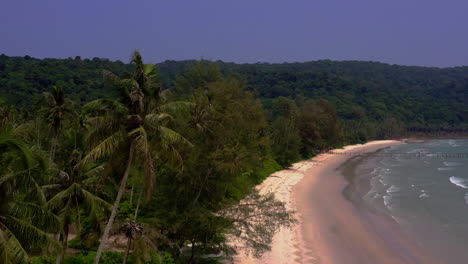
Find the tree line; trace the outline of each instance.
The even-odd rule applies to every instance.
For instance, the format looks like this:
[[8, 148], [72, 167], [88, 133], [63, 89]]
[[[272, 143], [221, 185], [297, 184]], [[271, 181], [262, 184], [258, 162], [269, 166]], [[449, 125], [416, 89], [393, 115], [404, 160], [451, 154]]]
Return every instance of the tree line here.
[[[66, 60], [23, 58], [0, 56], [0, 165], [0, 258], [2, 263], [128, 263], [212, 263], [234, 256], [238, 248], [230, 242], [232, 237], [238, 237], [247, 251], [259, 256], [268, 250], [275, 231], [282, 226], [289, 226], [295, 221], [292, 213], [271, 195], [260, 196], [253, 188], [273, 172], [332, 148], [379, 138], [391, 138], [419, 134], [466, 133], [465, 98], [459, 94], [467, 89], [458, 81], [444, 97], [436, 88], [429, 88], [442, 99], [437, 101], [448, 113], [443, 119], [429, 118], [424, 103], [434, 98], [420, 90], [401, 95], [402, 90], [389, 92], [387, 87], [376, 87], [390, 77], [377, 75], [374, 81], [363, 80], [389, 66], [377, 64], [361, 70], [362, 64], [351, 62], [352, 71], [331, 62], [271, 65], [267, 64], [243, 65], [204, 61], [176, 62], [168, 61], [159, 65], [145, 64], [139, 52], [134, 52], [129, 64], [100, 59], [84, 60], [78, 57]], [[123, 239], [118, 248], [113, 248], [111, 240]], [[395, 83], [412, 81], [397, 75]], [[398, 98], [406, 100], [399, 106]], [[395, 68], [397, 73], [407, 68]]]
[[[240, 237], [249, 251], [258, 256], [268, 250], [274, 233], [280, 226], [289, 226], [295, 221], [292, 215], [272, 194], [261, 196], [252, 188], [270, 173], [281, 168], [276, 162], [270, 149], [269, 128], [262, 105], [251, 92], [245, 90], [246, 84], [243, 79], [233, 76], [224, 76], [211, 65], [199, 64], [178, 80], [179, 85], [191, 84], [190, 92], [181, 94], [175, 89], [163, 89], [157, 69], [154, 65], [144, 63], [139, 53], [135, 52], [131, 59], [132, 71], [120, 74], [103, 69], [103, 84], [116, 90], [117, 98], [101, 98], [82, 104], [78, 101], [70, 99], [61, 83], [51, 86], [35, 106], [22, 108], [3, 103], [0, 108], [0, 161], [2, 169], [0, 173], [0, 259], [2, 263], [210, 263], [236, 255], [236, 246], [228, 242], [233, 236]], [[112, 243], [116, 239], [125, 239], [125, 245]], [[241, 199], [249, 202], [239, 204]]]

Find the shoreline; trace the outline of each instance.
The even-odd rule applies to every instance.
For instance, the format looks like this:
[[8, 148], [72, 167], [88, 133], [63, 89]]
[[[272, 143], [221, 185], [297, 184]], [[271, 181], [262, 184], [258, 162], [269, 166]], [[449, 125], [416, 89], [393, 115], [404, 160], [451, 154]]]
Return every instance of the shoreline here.
[[360, 191], [365, 191], [366, 185], [359, 184], [355, 181], [366, 181], [357, 174], [350, 178], [349, 170], [356, 166], [366, 155], [360, 156], [336, 155], [347, 151], [372, 153], [384, 148], [406, 143], [402, 141], [390, 140], [372, 141], [362, 145], [347, 146], [343, 149], [334, 149], [333, 154], [327, 153], [321, 154], [311, 159], [294, 164], [291, 168], [273, 174], [257, 187], [262, 192], [274, 192], [276, 197], [285, 203], [288, 208], [297, 211], [296, 217], [300, 221], [296, 226], [288, 230], [281, 230], [275, 235], [272, 245], [272, 251], [267, 253], [260, 259], [240, 254], [236, 259], [235, 263], [249, 264], [254, 263], [296, 263], [345, 264], [386, 263], [392, 264], [405, 263], [438, 263], [431, 254], [421, 249], [416, 241], [403, 232], [396, 222], [390, 217], [372, 210], [355, 198]]

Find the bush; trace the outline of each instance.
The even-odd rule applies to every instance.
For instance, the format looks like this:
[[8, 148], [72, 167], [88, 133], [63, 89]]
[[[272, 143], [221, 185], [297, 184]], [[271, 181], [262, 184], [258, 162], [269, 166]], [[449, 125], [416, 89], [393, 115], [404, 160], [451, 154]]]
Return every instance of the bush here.
[[277, 171], [279, 171], [283, 169], [284, 168], [275, 161], [272, 157], [268, 157], [263, 163], [263, 164], [262, 168], [257, 169], [254, 174], [255, 179], [254, 179], [256, 184], [259, 184], [263, 182], [268, 176]]
[[152, 253], [151, 256], [151, 261], [146, 263], [147, 264], [175, 264], [175, 261], [172, 256], [169, 252], [165, 252], [165, 254], [161, 256], [156, 253]]
[[[82, 253], [72, 256], [65, 257], [62, 263], [65, 264], [93, 264], [96, 254], [93, 250], [88, 252]], [[121, 264], [123, 261], [124, 253], [118, 252], [103, 252], [102, 257], [100, 263], [105, 264]], [[170, 253], [166, 252], [165, 254], [161, 255], [154, 253], [151, 254], [151, 260], [148, 262], [143, 263], [145, 264], [175, 264], [175, 261]], [[40, 256], [29, 259], [31, 264], [55, 264], [56, 258], [55, 256]], [[133, 264], [132, 257], [130, 256], [127, 263]]]
[[[96, 252], [92, 251], [93, 252], [88, 252], [68, 257], [65, 258], [62, 263], [65, 264], [93, 264], [96, 254]], [[119, 264], [123, 262], [123, 253], [117, 252], [103, 252], [102, 257], [100, 263], [105, 264]], [[132, 262], [128, 262], [129, 264]]]
[[[120, 264], [123, 262], [124, 254], [125, 253], [115, 252], [104, 252], [102, 256], [102, 259], [100, 263], [107, 264]], [[128, 261], [128, 263], [131, 263], [131, 261]]]
[[134, 208], [134, 206], [127, 200], [125, 200], [120, 203], [118, 213], [118, 218], [121, 219], [125, 219], [133, 216]]
[[40, 257], [36, 257], [30, 258], [30, 263], [33, 264], [55, 264], [55, 262], [56, 258], [53, 256], [38, 256]]
[[95, 254], [97, 254], [94, 252], [88, 252], [80, 254], [73, 256], [67, 257], [66, 256], [62, 262], [64, 264], [90, 264], [94, 263]]

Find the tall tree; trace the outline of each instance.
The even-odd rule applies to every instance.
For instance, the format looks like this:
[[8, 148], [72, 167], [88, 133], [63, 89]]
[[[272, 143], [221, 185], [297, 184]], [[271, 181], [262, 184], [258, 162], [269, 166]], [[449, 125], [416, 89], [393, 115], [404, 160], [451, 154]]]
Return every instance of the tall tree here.
[[54, 162], [56, 150], [61, 129], [62, 129], [63, 123], [66, 116], [73, 116], [75, 111], [71, 108], [72, 102], [65, 98], [64, 89], [60, 86], [52, 86], [51, 92], [47, 92], [43, 93], [45, 101], [46, 106], [43, 110], [45, 113], [45, 117], [50, 127], [50, 131], [51, 137], [49, 153], [49, 160], [52, 164]]
[[338, 146], [343, 141], [343, 132], [340, 121], [334, 108], [328, 101], [321, 99], [323, 100], [307, 100], [301, 109], [298, 122], [299, 130], [302, 141], [302, 151], [304, 156], [308, 156], [312, 154], [316, 154], [322, 150]]
[[15, 264], [26, 263], [28, 260], [28, 250], [41, 248], [40, 249], [48, 250], [57, 246], [56, 242], [49, 234], [56, 231], [59, 223], [58, 219], [43, 206], [44, 197], [36, 181], [37, 177], [41, 176], [44, 168], [35, 159], [35, 155], [28, 149], [24, 143], [12, 136], [11, 130], [3, 130], [0, 134], [0, 165], [2, 168], [0, 175], [0, 262], [7, 264]]
[[285, 97], [280, 97], [273, 101], [273, 120], [270, 127], [271, 131], [272, 149], [276, 159], [281, 166], [289, 166], [293, 162], [298, 161], [300, 158], [299, 148], [300, 150], [300, 138], [298, 128], [298, 119], [299, 111], [294, 101]]
[[82, 160], [81, 165], [105, 158], [109, 159], [108, 166], [119, 167], [115, 162], [126, 160], [123, 174], [110, 216], [103, 233], [96, 255], [95, 264], [99, 263], [104, 245], [107, 241], [112, 226], [123, 194], [125, 190], [131, 168], [135, 159], [141, 159], [145, 173], [146, 189], [146, 200], [149, 200], [154, 181], [153, 160], [156, 148], [172, 148], [173, 144], [187, 142], [184, 138], [166, 126], [173, 117], [165, 111], [178, 106], [178, 103], [170, 103], [164, 104], [164, 95], [161, 91], [158, 74], [154, 65], [150, 64], [144, 64], [140, 52], [134, 51], [131, 62], [134, 67], [134, 71], [123, 78], [118, 77], [110, 72], [105, 72], [104, 75], [107, 81], [119, 88], [122, 96], [120, 102], [109, 99], [102, 99], [91, 102], [83, 107], [84, 113], [88, 118], [87, 123], [89, 127], [91, 139], [102, 139]]
[[92, 221], [98, 221], [100, 216], [106, 209], [110, 209], [111, 205], [93, 193], [91, 189], [94, 188], [95, 179], [100, 176], [104, 169], [103, 165], [99, 164], [87, 164], [83, 166], [76, 166], [81, 159], [83, 150], [80, 140], [79, 130], [73, 129], [64, 132], [63, 145], [66, 151], [64, 158], [67, 162], [54, 165], [57, 169], [51, 170], [53, 175], [47, 185], [42, 186], [43, 189], [52, 194], [52, 197], [47, 201], [47, 208], [60, 217], [61, 223], [61, 229], [59, 233], [59, 239], [62, 246], [55, 263], [60, 264], [64, 257], [68, 246], [68, 242], [69, 228], [71, 224], [76, 224], [80, 227], [80, 210], [82, 209]]

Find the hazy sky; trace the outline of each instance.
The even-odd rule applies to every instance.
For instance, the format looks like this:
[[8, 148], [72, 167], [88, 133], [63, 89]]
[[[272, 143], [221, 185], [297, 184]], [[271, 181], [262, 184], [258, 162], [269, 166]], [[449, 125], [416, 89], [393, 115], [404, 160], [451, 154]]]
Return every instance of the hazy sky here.
[[101, 57], [128, 61], [132, 50], [139, 49], [147, 61], [158, 62], [168, 59], [176, 60], [201, 58], [239, 62], [287, 62], [323, 59], [344, 60], [368, 60], [407, 65], [446, 66], [468, 65], [468, 0], [262, 0], [151, 0], [146, 1], [132, 0], [0, 0], [0, 52], [12, 56], [55, 57], [62, 58], [80, 56], [84, 58]]

